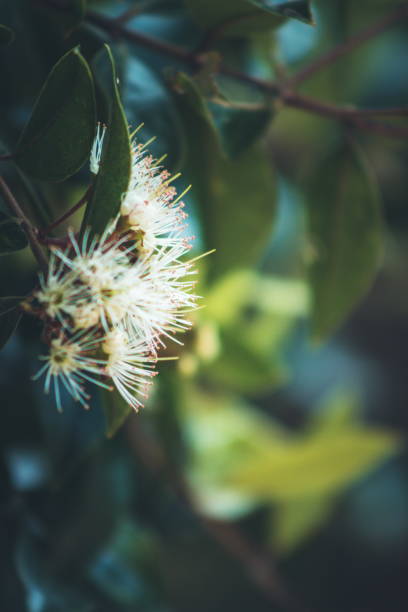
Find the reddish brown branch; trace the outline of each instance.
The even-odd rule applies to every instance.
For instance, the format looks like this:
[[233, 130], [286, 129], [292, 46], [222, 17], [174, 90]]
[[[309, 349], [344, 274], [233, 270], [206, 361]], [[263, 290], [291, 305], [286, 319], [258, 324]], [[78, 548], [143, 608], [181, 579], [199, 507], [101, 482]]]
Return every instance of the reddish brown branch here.
[[377, 22], [366, 28], [325, 54], [321, 56], [301, 70], [290, 79], [287, 84], [291, 87], [295, 87], [319, 71], [338, 60], [343, 56], [353, 51], [358, 47], [373, 38], [384, 32], [392, 26], [408, 17], [408, 3], [405, 3], [394, 11], [384, 16]]
[[0, 190], [9, 209], [19, 220], [21, 227], [25, 233], [31, 249], [41, 268], [45, 271], [48, 269], [48, 262], [39, 242], [36, 230], [32, 225], [12, 193], [4, 179], [0, 175]]
[[370, 118], [376, 115], [403, 116], [407, 113], [406, 109], [357, 109], [350, 107], [341, 107], [318, 101], [312, 98], [295, 93], [290, 92], [283, 95], [283, 101], [286, 106], [295, 108], [316, 114], [320, 116], [338, 120], [365, 129], [387, 136], [408, 139], [408, 126], [399, 124], [399, 125], [387, 122], [376, 121]]
[[[351, 52], [360, 45], [394, 25], [399, 21], [408, 17], [408, 2], [404, 4], [375, 24], [355, 35], [343, 44], [336, 47], [328, 53], [321, 56], [284, 84], [259, 78], [228, 67], [221, 63], [218, 68], [218, 73], [235, 79], [258, 89], [274, 97], [280, 98], [284, 105], [353, 125], [360, 128], [384, 135], [400, 138], [407, 138], [407, 127], [371, 120], [374, 115], [393, 116], [407, 116], [407, 109], [384, 109], [376, 111], [375, 109], [361, 110], [350, 107], [340, 107], [299, 95], [293, 91], [294, 87], [316, 72], [322, 69], [347, 53]], [[200, 54], [188, 50], [178, 45], [172, 44], [130, 29], [119, 19], [112, 18], [91, 11], [85, 16], [88, 21], [108, 32], [113, 38], [120, 37], [132, 43], [148, 48], [153, 51], [172, 58], [189, 66], [194, 70], [200, 68], [205, 60]], [[63, 10], [65, 9], [55, 0], [34, 0]]]
[[62, 223], [71, 216], [85, 204], [88, 200], [91, 194], [92, 187], [90, 186], [80, 200], [67, 211], [60, 217], [48, 226], [48, 227], [41, 231], [43, 237]]

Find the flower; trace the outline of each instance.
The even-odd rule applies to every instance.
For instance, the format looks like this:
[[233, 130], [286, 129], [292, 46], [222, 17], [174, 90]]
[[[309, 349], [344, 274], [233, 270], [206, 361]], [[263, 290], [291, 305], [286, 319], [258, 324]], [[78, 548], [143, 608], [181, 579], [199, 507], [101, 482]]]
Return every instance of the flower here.
[[83, 386], [86, 380], [106, 389], [112, 388], [98, 378], [102, 373], [101, 362], [92, 356], [96, 348], [100, 344], [100, 340], [96, 335], [96, 331], [87, 332], [81, 331], [69, 339], [62, 334], [51, 340], [49, 354], [39, 358], [46, 362], [34, 376], [34, 381], [45, 374], [44, 390], [48, 394], [53, 387], [58, 411], [62, 411], [60, 384], [64, 387], [73, 398], [81, 403], [85, 408], [89, 407], [87, 401], [89, 397], [84, 390]]
[[[171, 182], [175, 179], [160, 166], [161, 160], [154, 160], [141, 145], [133, 145], [133, 163], [129, 188], [124, 195], [120, 215], [109, 224], [101, 236], [92, 236], [89, 227], [79, 239], [71, 229], [68, 233], [65, 248], [53, 248], [48, 273], [40, 278], [40, 286], [28, 300], [28, 310], [42, 319], [45, 325], [44, 336], [49, 345], [49, 355], [39, 357], [46, 362], [35, 375], [35, 380], [45, 374], [44, 390], [48, 393], [53, 389], [58, 410], [62, 410], [61, 397], [61, 384], [72, 397], [87, 408], [89, 398], [84, 387], [87, 382], [109, 390], [115, 388], [130, 406], [136, 410], [141, 407], [151, 385], [159, 352], [166, 338], [182, 344], [175, 336], [177, 332], [185, 332], [192, 326], [186, 315], [196, 307], [195, 285], [193, 260], [184, 261], [191, 247], [190, 241], [185, 238], [185, 215], [181, 200]], [[98, 126], [90, 161], [93, 174], [98, 172], [106, 127]]]
[[147, 154], [143, 145], [133, 145], [132, 153], [132, 166], [130, 184], [121, 204], [121, 214], [125, 219], [128, 226], [134, 233], [137, 238], [139, 251], [149, 254], [160, 248], [170, 248], [182, 243], [186, 253], [191, 247], [189, 240], [181, 236], [186, 228], [185, 220], [187, 216], [183, 209], [185, 204], [180, 200], [190, 188], [188, 188], [176, 199], [176, 190], [171, 184], [179, 175], [171, 177], [170, 173], [162, 169], [160, 162]]
[[142, 338], [130, 340], [125, 329], [121, 328], [115, 328], [106, 335], [101, 348], [107, 356], [105, 372], [111, 379], [118, 391], [128, 404], [137, 411], [143, 404], [139, 398], [146, 399], [148, 389], [152, 383], [152, 377], [158, 374], [152, 370], [157, 359], [150, 350], [148, 345]]
[[65, 267], [76, 290], [70, 304], [65, 307], [66, 312], [70, 315], [73, 327], [77, 329], [95, 325], [100, 321], [107, 332], [112, 323], [118, 323], [127, 313], [128, 297], [132, 280], [129, 273], [130, 263], [127, 250], [122, 250], [125, 239], [111, 239], [116, 224], [112, 223], [107, 229], [99, 240], [95, 238], [90, 240], [89, 231], [86, 231], [80, 245], [73, 233], [69, 233], [70, 245], [70, 253], [56, 249], [54, 254]]
[[103, 145], [107, 127], [103, 124], [102, 128], [100, 122], [97, 125], [96, 135], [93, 144], [90, 157], [90, 170], [94, 175], [98, 174], [100, 165], [100, 161], [102, 153]]

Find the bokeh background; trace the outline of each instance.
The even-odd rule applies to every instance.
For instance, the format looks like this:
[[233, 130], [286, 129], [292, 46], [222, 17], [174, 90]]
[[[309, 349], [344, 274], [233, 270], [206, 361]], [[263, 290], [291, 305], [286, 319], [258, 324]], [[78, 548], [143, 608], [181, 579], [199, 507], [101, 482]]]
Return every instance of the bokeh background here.
[[[407, 232], [408, 151], [404, 120], [386, 119], [402, 131], [391, 136], [285, 106], [280, 99], [231, 77], [216, 75], [220, 63], [251, 76], [282, 81], [335, 46], [396, 9], [393, 0], [318, 0], [311, 2], [251, 3], [255, 18], [229, 21], [239, 3], [160, 0], [73, 3], [1, 0], [0, 21], [15, 31], [14, 41], [0, 48], [0, 135], [3, 152], [13, 150], [47, 74], [64, 52], [78, 44], [91, 65], [105, 41], [110, 45], [116, 61], [123, 104], [131, 127], [145, 123], [138, 135], [143, 142], [157, 136], [150, 149], [174, 172], [183, 171], [177, 188], [194, 184], [186, 199], [191, 233], [196, 235], [194, 255], [214, 248], [218, 251], [199, 261], [202, 308], [193, 314], [195, 329], [183, 339], [184, 347], [168, 346], [168, 353], [180, 359], [161, 364], [156, 386], [143, 412], [130, 416], [117, 398], [95, 395], [87, 413], [66, 397], [63, 414], [30, 378], [37, 368], [37, 357], [43, 350], [38, 323], [25, 316], [0, 353], [1, 414], [0, 443], [0, 609], [9, 612], [198, 612], [292, 610], [347, 612], [402, 612], [407, 609], [408, 531], [408, 462], [405, 443], [408, 424], [408, 317]], [[326, 103], [367, 108], [408, 107], [406, 18], [304, 81], [298, 91]], [[90, 180], [87, 167], [63, 183], [32, 181], [11, 162], [2, 162], [2, 173], [33, 219], [42, 227], [78, 200]], [[4, 243], [0, 263], [1, 296], [26, 295], [35, 284], [36, 266], [28, 248], [11, 253]], [[146, 45], [132, 43], [117, 30], [101, 27], [94, 13], [113, 19], [129, 10], [125, 28], [205, 55], [200, 70]], [[294, 18], [267, 13], [265, 7], [291, 6]], [[319, 276], [318, 260], [334, 252], [334, 263]], [[364, 174], [353, 165], [356, 147], [364, 160]], [[311, 8], [315, 25], [301, 21]], [[377, 245], [371, 254], [365, 229]]]

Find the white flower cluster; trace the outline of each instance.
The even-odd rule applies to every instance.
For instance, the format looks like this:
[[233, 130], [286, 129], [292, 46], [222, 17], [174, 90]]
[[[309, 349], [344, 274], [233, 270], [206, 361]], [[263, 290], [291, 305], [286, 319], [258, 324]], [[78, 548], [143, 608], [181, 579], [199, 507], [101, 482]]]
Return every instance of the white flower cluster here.
[[[174, 334], [191, 326], [185, 315], [195, 307], [196, 298], [191, 292], [195, 283], [191, 277], [195, 272], [192, 261], [184, 263], [183, 258], [192, 246], [183, 236], [185, 230], [183, 204], [171, 183], [173, 179], [140, 145], [133, 145], [131, 178], [128, 190], [123, 197], [120, 214], [109, 226], [101, 237], [91, 237], [88, 229], [79, 240], [71, 230], [66, 248], [53, 248], [47, 276], [40, 276], [40, 286], [31, 297], [30, 309], [45, 322], [44, 336], [50, 347], [48, 355], [40, 357], [45, 362], [34, 378], [45, 376], [45, 392], [54, 391], [58, 410], [62, 409], [61, 386], [87, 409], [89, 396], [83, 387], [90, 382], [107, 389], [116, 389], [134, 410], [141, 407], [151, 384], [158, 352], [168, 338], [175, 340]], [[97, 173], [104, 135], [98, 131], [91, 159], [91, 170]]]

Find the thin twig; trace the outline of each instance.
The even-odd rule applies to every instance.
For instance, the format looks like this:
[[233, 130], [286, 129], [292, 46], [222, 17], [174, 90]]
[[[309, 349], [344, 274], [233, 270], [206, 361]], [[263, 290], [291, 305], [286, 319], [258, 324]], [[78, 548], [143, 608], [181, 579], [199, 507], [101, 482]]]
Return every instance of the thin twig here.
[[48, 269], [48, 262], [39, 242], [37, 235], [36, 230], [28, 219], [15, 198], [4, 179], [0, 175], [0, 191], [2, 192], [4, 199], [10, 210], [19, 220], [22, 228], [26, 235], [32, 251], [38, 262], [41, 268], [45, 271]]
[[13, 155], [11, 154], [0, 154], [0, 161], [7, 161], [13, 158]]
[[408, 17], [408, 3], [405, 2], [402, 6], [400, 6], [394, 11], [384, 16], [378, 21], [337, 46], [327, 53], [319, 57], [288, 80], [287, 85], [291, 87], [295, 87], [316, 73], [339, 59], [346, 54], [350, 53], [359, 46], [382, 33], [395, 24]]
[[80, 200], [67, 211], [60, 217], [49, 225], [48, 227], [41, 231], [43, 237], [62, 223], [72, 215], [86, 203], [89, 199], [92, 190], [92, 186], [90, 186]]
[[185, 506], [187, 506], [210, 536], [215, 540], [232, 556], [242, 564], [251, 580], [264, 594], [271, 603], [279, 605], [290, 612], [306, 612], [304, 608], [294, 600], [284, 585], [273, 560], [270, 555], [257, 549], [254, 544], [247, 539], [240, 530], [233, 525], [226, 522], [210, 519], [201, 512], [184, 478], [165, 454], [163, 448], [146, 432], [140, 427], [140, 418], [128, 419], [126, 427], [126, 432], [131, 449], [147, 468], [151, 472], [158, 477], [165, 477]]

